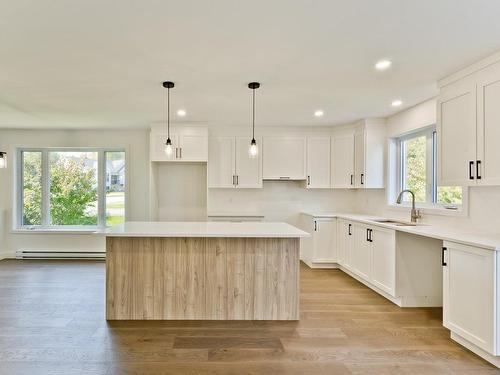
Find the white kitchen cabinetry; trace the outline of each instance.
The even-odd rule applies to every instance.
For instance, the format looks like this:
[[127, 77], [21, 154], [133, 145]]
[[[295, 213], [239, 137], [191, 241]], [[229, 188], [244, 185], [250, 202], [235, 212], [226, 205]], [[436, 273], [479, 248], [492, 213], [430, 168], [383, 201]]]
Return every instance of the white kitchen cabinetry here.
[[370, 229], [370, 240], [372, 247], [371, 282], [380, 289], [393, 296], [395, 295], [395, 281], [396, 257], [395, 232], [392, 230], [381, 228]]
[[172, 128], [170, 132], [170, 137], [174, 151], [170, 157], [165, 154], [164, 149], [167, 138], [167, 132], [159, 132], [152, 130], [150, 134], [150, 155], [151, 161], [200, 162], [206, 162], [208, 158], [208, 133], [206, 128]]
[[386, 139], [386, 128], [384, 120], [366, 120], [355, 130], [355, 169], [354, 184], [356, 188], [385, 188], [384, 165], [384, 150]]
[[438, 140], [439, 184], [445, 186], [463, 186], [475, 184], [476, 146], [476, 87], [470, 78], [448, 86], [442, 89], [438, 101], [438, 119], [437, 130]]
[[370, 232], [369, 228], [362, 224], [355, 223], [353, 227], [354, 237], [354, 246], [352, 250], [351, 269], [355, 274], [369, 282], [371, 274], [372, 252], [372, 248], [369, 236]]
[[307, 177], [306, 188], [330, 188], [330, 177], [331, 169], [330, 164], [331, 160], [330, 151], [330, 137], [307, 137]]
[[352, 250], [354, 246], [353, 223], [344, 219], [337, 219], [337, 245], [338, 263], [342, 266], [351, 271]]
[[500, 185], [500, 148], [498, 144], [500, 137], [500, 63], [485, 69], [480, 73], [477, 85], [477, 149], [476, 172], [476, 180], [478, 184], [485, 185]]
[[[209, 144], [208, 171], [208, 188], [262, 188], [261, 159], [260, 153], [256, 158], [250, 158], [248, 153], [249, 141], [248, 137], [210, 137]], [[257, 138], [258, 144], [261, 144], [261, 139]]]
[[345, 134], [343, 135], [334, 135], [331, 139], [331, 184], [333, 188], [354, 188], [354, 161], [355, 157], [354, 150], [354, 134]]
[[302, 214], [301, 217], [300, 227], [305, 231], [312, 235], [307, 238], [301, 238], [301, 260], [312, 268], [329, 268], [336, 267], [337, 259], [337, 219], [333, 218], [312, 216], [307, 214]]
[[439, 184], [444, 186], [448, 185], [468, 186], [475, 185], [500, 185], [500, 149], [497, 142], [500, 137], [500, 129], [498, 125], [500, 118], [500, 62], [493, 63], [489, 60], [479, 64], [475, 71], [467, 68], [462, 72], [456, 73], [453, 77], [442, 80], [437, 105], [438, 172]]
[[306, 137], [284, 137], [264, 137], [263, 144], [263, 179], [268, 180], [306, 180]]
[[497, 253], [493, 251], [449, 242], [445, 242], [443, 249], [443, 322], [444, 326], [474, 345], [490, 354], [495, 355], [499, 354], [497, 343], [498, 335], [498, 294]]
[[384, 150], [386, 139], [386, 128], [384, 120], [368, 119], [358, 123], [352, 132], [343, 132], [332, 137], [331, 146], [331, 183], [333, 188], [384, 188], [385, 184], [384, 171]]

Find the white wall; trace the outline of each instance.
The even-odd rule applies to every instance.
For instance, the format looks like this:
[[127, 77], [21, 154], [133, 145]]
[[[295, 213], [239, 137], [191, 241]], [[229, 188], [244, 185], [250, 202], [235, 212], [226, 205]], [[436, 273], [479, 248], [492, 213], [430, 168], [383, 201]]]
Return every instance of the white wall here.
[[52, 234], [30, 233], [25, 234], [13, 233], [12, 214], [14, 198], [13, 192], [14, 170], [15, 163], [13, 159], [16, 147], [118, 147], [127, 149], [129, 194], [128, 198], [127, 215], [127, 220], [147, 220], [149, 215], [149, 131], [111, 131], [89, 130], [82, 131], [40, 130], [0, 130], [0, 150], [8, 152], [8, 169], [0, 169], [0, 211], [5, 210], [5, 219], [0, 221], [1, 228], [0, 237], [0, 258], [13, 255], [16, 250], [23, 250], [38, 249], [56, 251], [66, 251], [70, 250], [85, 251], [104, 251], [105, 247], [103, 238], [87, 234]]
[[[470, 230], [488, 232], [498, 232], [500, 225], [500, 218], [498, 214], [500, 210], [500, 187], [470, 187], [468, 191], [469, 196], [468, 209], [468, 215], [462, 216], [453, 215], [449, 216], [425, 214], [422, 219], [423, 223], [437, 224]], [[392, 116], [387, 119], [387, 131], [388, 137], [396, 137], [423, 127], [436, 124], [436, 100], [432, 99]], [[392, 209], [388, 206], [385, 191], [360, 191], [356, 192], [354, 211], [363, 213], [409, 219], [409, 210]], [[467, 188], [463, 193], [467, 193]]]

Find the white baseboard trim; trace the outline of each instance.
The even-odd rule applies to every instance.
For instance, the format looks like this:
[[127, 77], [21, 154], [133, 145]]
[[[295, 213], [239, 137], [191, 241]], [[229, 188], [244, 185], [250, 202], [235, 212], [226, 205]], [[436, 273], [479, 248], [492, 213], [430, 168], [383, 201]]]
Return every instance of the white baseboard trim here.
[[315, 269], [336, 269], [341, 267], [336, 263], [326, 262], [319, 262], [321, 263], [316, 262], [312, 262], [302, 259], [300, 260], [310, 268]]
[[451, 339], [468, 349], [477, 355], [498, 368], [500, 368], [500, 356], [495, 356], [487, 352], [473, 344], [468, 341], [459, 335], [451, 331]]
[[15, 259], [15, 253], [13, 252], [0, 252], [0, 260], [7, 259]]
[[88, 251], [61, 251], [39, 250], [18, 250], [15, 254], [15, 259], [79, 259], [92, 260], [99, 259], [104, 260], [106, 256], [106, 252], [96, 251], [92, 252]]

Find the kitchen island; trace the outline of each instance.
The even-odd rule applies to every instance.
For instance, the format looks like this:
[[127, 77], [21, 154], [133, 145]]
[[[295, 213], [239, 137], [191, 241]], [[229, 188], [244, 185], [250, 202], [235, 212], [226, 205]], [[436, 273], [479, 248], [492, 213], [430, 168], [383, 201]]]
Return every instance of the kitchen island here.
[[106, 237], [106, 319], [111, 320], [299, 320], [299, 256], [300, 238], [310, 235], [286, 223], [251, 222], [127, 222], [107, 229], [102, 232]]

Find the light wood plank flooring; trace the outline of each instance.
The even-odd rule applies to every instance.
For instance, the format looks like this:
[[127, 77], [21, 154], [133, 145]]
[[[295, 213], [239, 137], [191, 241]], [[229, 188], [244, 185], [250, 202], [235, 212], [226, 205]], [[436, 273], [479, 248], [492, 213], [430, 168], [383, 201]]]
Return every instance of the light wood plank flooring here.
[[417, 374], [421, 375], [438, 374], [500, 374], [499, 370], [450, 340], [449, 333], [441, 324], [441, 309], [401, 309], [338, 270], [311, 270], [304, 266], [301, 270], [300, 322], [204, 322], [194, 321], [172, 322], [126, 322], [106, 323], [104, 316], [105, 263], [101, 262], [77, 261], [26, 261], [0, 260], [0, 374], [18, 375], [129, 374], [145, 375], [264, 374]]

